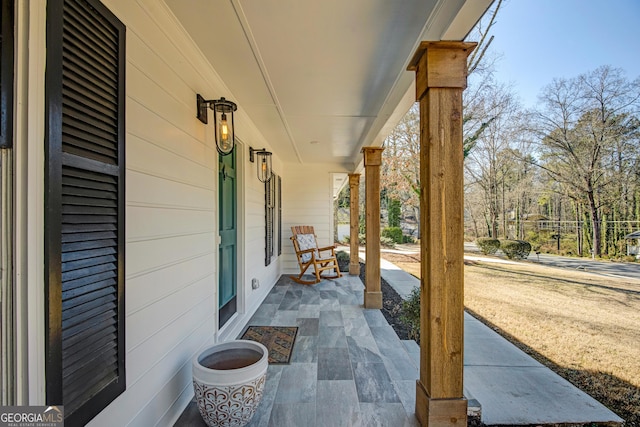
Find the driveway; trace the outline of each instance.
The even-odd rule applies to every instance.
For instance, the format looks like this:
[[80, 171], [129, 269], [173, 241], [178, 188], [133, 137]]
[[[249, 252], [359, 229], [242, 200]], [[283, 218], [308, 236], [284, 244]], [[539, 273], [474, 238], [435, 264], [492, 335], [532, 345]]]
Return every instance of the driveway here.
[[[626, 263], [606, 261], [598, 261], [587, 258], [566, 257], [562, 256], [546, 254], [539, 254], [531, 253], [528, 258], [527, 261], [544, 265], [561, 268], [584, 271], [594, 273], [624, 278], [635, 279], [640, 280], [640, 263]], [[465, 242], [465, 253], [477, 254], [481, 253], [474, 242]], [[501, 255], [498, 255], [499, 258], [505, 258]]]

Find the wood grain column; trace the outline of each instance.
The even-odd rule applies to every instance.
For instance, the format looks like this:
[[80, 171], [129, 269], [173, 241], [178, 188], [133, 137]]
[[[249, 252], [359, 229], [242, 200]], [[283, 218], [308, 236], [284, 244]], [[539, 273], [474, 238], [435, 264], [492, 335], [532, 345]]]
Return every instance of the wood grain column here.
[[365, 246], [366, 253], [365, 270], [365, 278], [366, 284], [364, 298], [364, 307], [370, 309], [382, 309], [382, 298], [380, 278], [380, 176], [381, 154], [384, 149], [380, 147], [363, 147], [362, 151], [364, 155], [365, 175], [365, 217], [366, 221]]
[[359, 194], [360, 174], [349, 174], [350, 200], [350, 257], [349, 274], [358, 276], [360, 274], [359, 253]]
[[467, 402], [463, 395], [463, 341], [464, 337], [463, 266], [463, 173], [462, 92], [466, 87], [467, 73], [466, 58], [477, 44], [460, 42], [423, 42], [417, 50], [408, 69], [416, 72], [416, 93], [420, 106], [420, 126], [421, 152], [420, 156], [421, 182], [420, 216], [422, 234], [421, 245], [421, 301], [420, 374], [416, 389], [416, 414], [422, 426], [467, 426]]

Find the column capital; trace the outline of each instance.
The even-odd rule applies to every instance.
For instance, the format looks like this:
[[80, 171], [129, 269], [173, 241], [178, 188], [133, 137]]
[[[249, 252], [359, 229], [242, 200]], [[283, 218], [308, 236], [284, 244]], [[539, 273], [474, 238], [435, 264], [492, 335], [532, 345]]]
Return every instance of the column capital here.
[[381, 153], [385, 149], [382, 147], [371, 147], [367, 146], [362, 148], [362, 152], [364, 156], [364, 166], [377, 166], [381, 165], [382, 159]]
[[359, 185], [360, 179], [361, 174], [357, 173], [352, 173], [354, 174], [348, 174], [349, 180], [349, 185], [351, 186], [355, 185]]
[[467, 57], [478, 44], [474, 42], [459, 42], [451, 41], [429, 42], [422, 41], [408, 66], [408, 70], [416, 72], [416, 99], [419, 100], [424, 94], [428, 88], [466, 88], [467, 82]]

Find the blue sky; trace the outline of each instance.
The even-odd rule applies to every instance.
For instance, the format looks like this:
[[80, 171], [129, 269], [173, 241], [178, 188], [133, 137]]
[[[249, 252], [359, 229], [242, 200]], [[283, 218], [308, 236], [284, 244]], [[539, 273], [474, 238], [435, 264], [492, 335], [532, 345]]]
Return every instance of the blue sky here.
[[534, 106], [541, 89], [555, 78], [572, 78], [603, 65], [610, 65], [624, 70], [628, 79], [633, 80], [640, 76], [640, 0], [505, 0], [492, 31], [495, 37], [490, 49], [501, 56], [496, 63], [496, 77], [499, 81], [510, 82], [526, 108]]

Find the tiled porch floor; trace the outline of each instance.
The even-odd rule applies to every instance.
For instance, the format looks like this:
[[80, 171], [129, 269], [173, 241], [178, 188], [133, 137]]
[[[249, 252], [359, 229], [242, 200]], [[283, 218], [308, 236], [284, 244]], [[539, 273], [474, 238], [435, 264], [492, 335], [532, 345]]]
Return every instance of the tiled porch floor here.
[[[419, 373], [418, 368], [408, 353], [404, 343], [397, 336], [379, 310], [366, 310], [362, 306], [364, 286], [358, 277], [346, 275], [339, 279], [323, 281], [315, 286], [298, 285], [286, 276], [282, 276], [251, 320], [248, 325], [298, 326], [299, 330], [290, 365], [269, 365], [263, 400], [249, 426], [305, 427], [338, 426], [419, 426], [414, 414], [415, 398], [415, 383]], [[196, 404], [192, 401], [174, 426], [205, 426], [199, 414]]]

